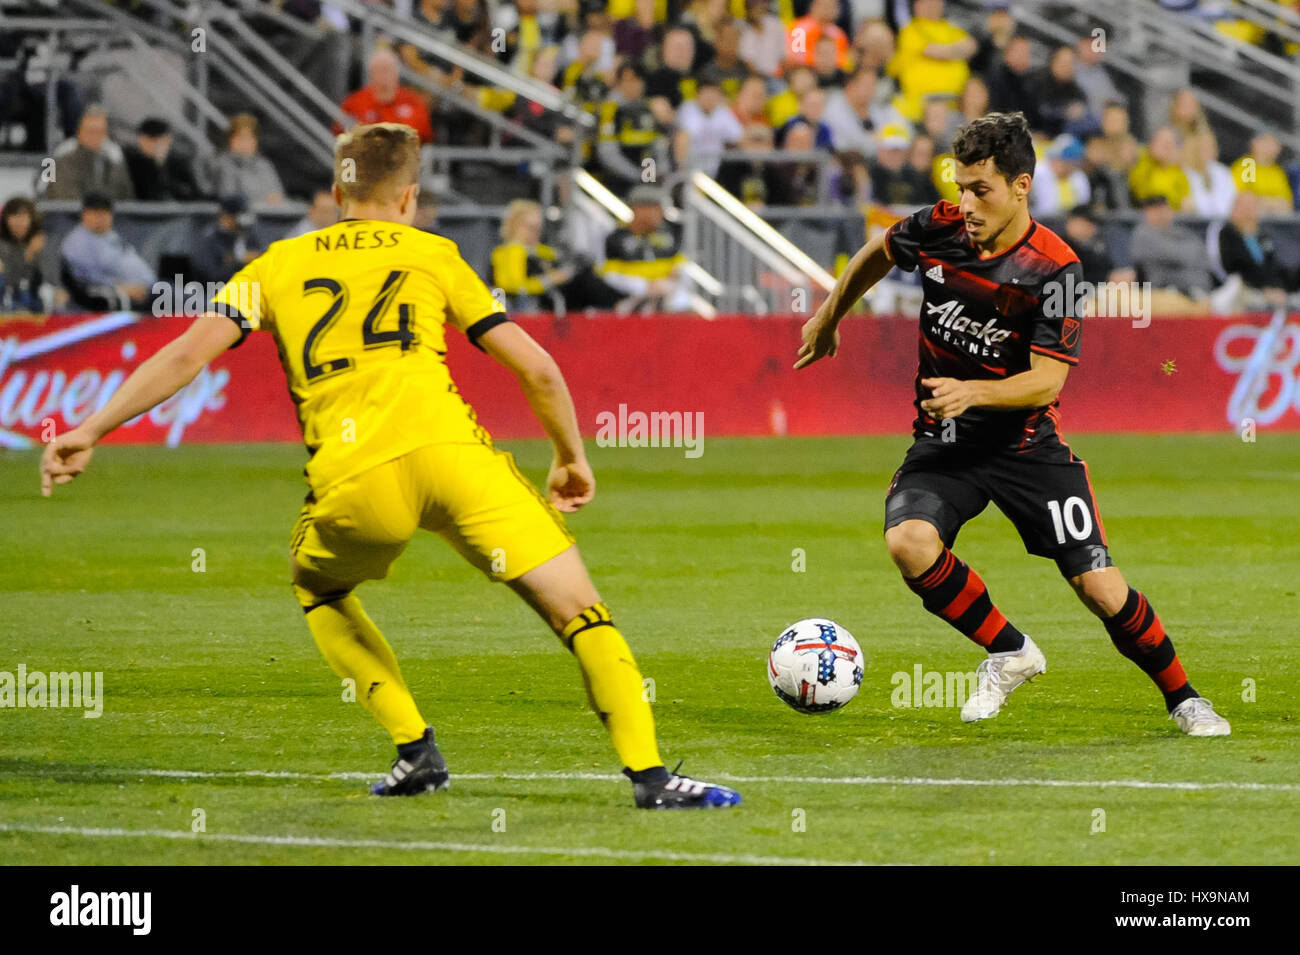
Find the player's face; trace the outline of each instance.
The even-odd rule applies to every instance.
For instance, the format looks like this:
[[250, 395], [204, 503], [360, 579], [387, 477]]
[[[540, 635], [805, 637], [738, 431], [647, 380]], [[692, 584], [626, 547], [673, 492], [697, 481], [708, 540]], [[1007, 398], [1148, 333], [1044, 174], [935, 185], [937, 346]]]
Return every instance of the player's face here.
[[954, 162], [955, 180], [960, 192], [959, 207], [964, 218], [968, 234], [977, 246], [988, 243], [1000, 235], [1024, 204], [1031, 178], [1027, 173], [1009, 183], [997, 168], [991, 156], [969, 166], [958, 161]]

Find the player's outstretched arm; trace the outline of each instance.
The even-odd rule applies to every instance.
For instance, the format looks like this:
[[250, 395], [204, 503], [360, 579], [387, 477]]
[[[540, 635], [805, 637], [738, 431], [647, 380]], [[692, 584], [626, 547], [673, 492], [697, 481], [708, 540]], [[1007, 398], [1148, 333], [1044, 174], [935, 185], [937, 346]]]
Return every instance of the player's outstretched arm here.
[[1034, 352], [1030, 357], [1030, 369], [1001, 380], [962, 380], [950, 378], [923, 378], [921, 385], [931, 389], [932, 397], [921, 402], [922, 409], [938, 420], [957, 417], [969, 408], [976, 407], [1002, 410], [1040, 408], [1051, 404], [1063, 387], [1070, 367], [1068, 363]]
[[802, 328], [802, 340], [795, 369], [802, 368], [826, 356], [834, 356], [838, 347], [838, 323], [853, 305], [872, 287], [887, 275], [893, 265], [889, 255], [884, 233], [869, 241], [856, 253], [817, 312]]
[[102, 409], [89, 416], [81, 425], [57, 437], [46, 446], [41, 463], [41, 491], [44, 497], [51, 496], [53, 485], [68, 483], [84, 471], [90, 460], [93, 446], [104, 436], [128, 420], [149, 410], [188, 384], [206, 364], [233, 345], [240, 337], [241, 329], [227, 317], [209, 313], [193, 322], [187, 330], [140, 365], [122, 384]]
[[588, 503], [594, 495], [595, 480], [586, 458], [573, 403], [562, 373], [554, 359], [521, 328], [512, 322], [506, 322], [488, 330], [477, 340], [485, 351], [515, 375], [533, 411], [553, 443], [555, 452], [547, 482], [549, 499], [558, 510], [571, 513]]

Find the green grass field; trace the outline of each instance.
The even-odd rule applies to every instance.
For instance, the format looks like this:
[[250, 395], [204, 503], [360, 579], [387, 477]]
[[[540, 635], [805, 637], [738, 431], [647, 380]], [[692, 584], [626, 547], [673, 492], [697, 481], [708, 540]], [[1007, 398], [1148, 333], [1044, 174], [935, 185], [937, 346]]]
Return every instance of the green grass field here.
[[[41, 500], [33, 453], [0, 454], [0, 671], [103, 671], [105, 700], [98, 720], [72, 709], [0, 709], [0, 862], [18, 864], [734, 862], [1300, 864], [1300, 671], [1296, 643], [1300, 603], [1300, 441], [1266, 433], [1253, 445], [1228, 437], [1076, 436], [1071, 445], [1089, 461], [1116, 561], [1159, 611], [1195, 684], [1234, 724], [1230, 739], [1182, 738], [1146, 677], [1119, 655], [1049, 562], [1026, 556], [1012, 527], [992, 508], [962, 531], [956, 550], [986, 578], [996, 603], [1047, 652], [1049, 672], [1015, 694], [997, 720], [965, 726], [954, 708], [892, 706], [894, 672], [973, 670], [981, 656], [969, 642], [925, 613], [891, 567], [880, 536], [883, 493], [906, 439], [709, 439], [701, 459], [687, 460], [680, 449], [591, 449], [600, 487], [595, 503], [571, 520], [595, 579], [656, 689], [656, 716], [665, 757], [699, 778], [734, 781], [746, 803], [731, 813], [638, 813], [599, 723], [585, 708], [575, 663], [505, 586], [487, 584], [436, 537], [417, 538], [388, 579], [359, 590], [371, 615], [385, 631], [453, 769], [451, 791], [411, 800], [373, 800], [364, 785], [388, 768], [391, 744], [320, 659], [286, 583], [286, 542], [303, 494], [298, 447], [101, 448], [87, 476]], [[869, 666], [860, 695], [845, 711], [802, 717], [775, 699], [764, 677], [765, 652], [786, 624], [806, 616], [832, 616], [859, 637]], [[505, 443], [538, 481], [548, 452], [538, 443]], [[792, 571], [796, 547], [806, 554], [806, 572]], [[207, 831], [191, 832], [197, 809]]]

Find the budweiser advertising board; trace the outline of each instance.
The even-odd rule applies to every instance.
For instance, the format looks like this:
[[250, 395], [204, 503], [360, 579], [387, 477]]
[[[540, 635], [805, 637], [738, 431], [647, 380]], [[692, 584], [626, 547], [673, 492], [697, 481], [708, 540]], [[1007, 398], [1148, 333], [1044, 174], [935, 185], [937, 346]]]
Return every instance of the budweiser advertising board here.
[[[901, 316], [850, 318], [842, 328], [844, 344], [838, 356], [796, 373], [791, 370], [803, 318], [724, 316], [712, 321], [680, 316], [521, 317], [517, 319], [566, 369], [585, 434], [592, 435], [611, 417], [661, 412], [701, 415], [709, 435], [904, 434], [910, 426], [917, 344], [917, 320]], [[1300, 318], [1281, 314], [1202, 318], [1155, 318], [1142, 328], [1120, 318], [1084, 321], [1081, 360], [1066, 385], [1061, 404], [1063, 431], [1211, 432], [1300, 429]], [[114, 313], [98, 315], [0, 317], [0, 446], [22, 449], [75, 425], [104, 403], [135, 367], [185, 328], [189, 319]], [[254, 333], [244, 345], [222, 355], [176, 396], [111, 436], [112, 441], [143, 443], [294, 441], [300, 435], [270, 334]], [[451, 373], [488, 428], [500, 439], [542, 435], [510, 376], [453, 332], [448, 334]]]

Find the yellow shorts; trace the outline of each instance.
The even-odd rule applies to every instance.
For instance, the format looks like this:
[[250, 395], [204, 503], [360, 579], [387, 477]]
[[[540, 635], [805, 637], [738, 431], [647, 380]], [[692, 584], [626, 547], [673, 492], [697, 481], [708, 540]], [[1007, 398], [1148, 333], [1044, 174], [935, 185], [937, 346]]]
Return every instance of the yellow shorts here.
[[519, 577], [568, 549], [575, 542], [559, 513], [518, 470], [511, 454], [482, 443], [430, 444], [328, 487], [318, 500], [309, 494], [293, 532], [291, 550], [298, 564], [345, 584], [386, 577], [391, 563], [402, 553], [418, 526], [442, 536], [489, 579], [507, 581]]

